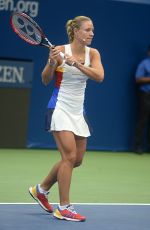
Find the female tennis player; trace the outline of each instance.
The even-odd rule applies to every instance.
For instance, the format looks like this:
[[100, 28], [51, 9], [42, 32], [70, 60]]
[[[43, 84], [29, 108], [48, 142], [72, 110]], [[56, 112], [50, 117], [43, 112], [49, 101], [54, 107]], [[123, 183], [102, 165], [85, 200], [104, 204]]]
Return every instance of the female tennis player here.
[[[102, 82], [104, 78], [104, 70], [101, 61], [100, 53], [96, 49], [88, 47], [92, 41], [94, 34], [94, 29], [92, 21], [89, 17], [83, 16], [76, 16], [73, 20], [69, 20], [66, 25], [67, 32], [69, 40], [69, 44], [59, 46], [50, 48], [50, 51], [47, 63], [42, 73], [42, 81], [46, 86], [52, 79], [54, 75], [56, 79], [55, 87], [52, 96], [49, 101], [47, 109], [46, 120], [46, 129], [52, 133], [56, 142], [58, 149], [61, 155], [61, 159], [60, 162], [56, 163], [44, 180], [39, 184], [33, 187], [30, 187], [29, 191], [31, 195], [47, 212], [52, 212], [55, 218], [76, 221], [85, 221], [86, 217], [76, 212], [73, 206], [70, 202], [69, 195], [72, 174], [73, 168], [80, 166], [82, 162], [84, 154], [86, 150], [87, 139], [90, 135], [90, 131], [87, 123], [84, 105], [84, 100], [86, 84], [87, 80], [90, 79], [98, 82]], [[53, 206], [48, 202], [48, 198], [47, 196], [51, 187], [58, 181], [59, 194], [60, 198], [60, 203], [55, 211], [53, 212]], [[63, 61], [59, 52], [63, 52], [66, 57]]]

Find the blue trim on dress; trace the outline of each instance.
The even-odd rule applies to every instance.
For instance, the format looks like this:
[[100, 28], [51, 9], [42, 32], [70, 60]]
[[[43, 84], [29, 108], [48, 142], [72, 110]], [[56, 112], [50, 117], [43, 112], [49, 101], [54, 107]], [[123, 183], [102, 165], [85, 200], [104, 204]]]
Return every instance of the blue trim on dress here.
[[55, 87], [53, 91], [52, 95], [48, 103], [47, 108], [55, 108], [56, 104], [59, 91], [59, 90], [60, 89]]

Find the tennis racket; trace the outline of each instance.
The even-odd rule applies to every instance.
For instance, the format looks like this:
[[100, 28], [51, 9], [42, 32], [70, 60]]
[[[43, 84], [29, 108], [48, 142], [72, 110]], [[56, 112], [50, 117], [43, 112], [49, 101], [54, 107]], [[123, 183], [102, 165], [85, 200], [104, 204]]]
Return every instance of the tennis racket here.
[[[48, 48], [53, 46], [52, 44], [45, 35], [41, 28], [40, 27], [31, 17], [26, 14], [22, 12], [13, 12], [13, 13], [10, 18], [10, 23], [14, 32], [21, 38], [28, 43], [32, 45], [39, 46], [39, 45], [44, 46]], [[64, 55], [61, 51], [60, 54], [60, 55], [64, 60]]]

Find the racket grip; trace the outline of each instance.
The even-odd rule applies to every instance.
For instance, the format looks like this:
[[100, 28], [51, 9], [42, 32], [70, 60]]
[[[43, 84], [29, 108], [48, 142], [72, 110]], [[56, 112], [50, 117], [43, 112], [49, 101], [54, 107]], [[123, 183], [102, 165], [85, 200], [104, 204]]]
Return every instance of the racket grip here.
[[64, 53], [60, 52], [60, 55], [63, 60], [65, 57]]

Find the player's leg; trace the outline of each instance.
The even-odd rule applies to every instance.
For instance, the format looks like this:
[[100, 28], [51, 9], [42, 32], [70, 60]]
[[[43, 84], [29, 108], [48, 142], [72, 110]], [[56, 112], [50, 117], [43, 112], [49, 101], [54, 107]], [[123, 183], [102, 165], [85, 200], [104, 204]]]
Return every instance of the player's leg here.
[[[62, 154], [62, 159], [66, 161], [71, 160], [72, 164], [71, 168], [76, 167], [78, 167], [82, 162], [83, 157], [86, 149], [86, 142], [87, 142], [86, 138], [82, 137], [75, 136], [73, 133], [64, 131], [65, 132], [59, 132], [59, 133], [58, 137], [55, 138], [58, 148]], [[52, 169], [48, 175], [42, 182], [40, 185], [39, 185], [42, 190], [42, 192], [45, 191], [49, 190], [53, 184], [57, 181], [57, 176], [60, 165], [62, 165], [62, 162], [58, 162]], [[69, 203], [69, 192], [70, 186], [70, 181], [68, 185], [69, 186], [64, 186], [64, 183], [62, 183], [63, 186], [62, 187], [66, 189], [64, 191], [60, 191], [60, 194], [65, 194], [60, 196], [62, 199], [62, 203], [64, 200], [68, 200], [66, 203]], [[39, 201], [41, 200], [37, 200], [42, 207], [47, 211], [48, 211], [46, 207], [44, 207], [49, 205], [47, 198], [44, 203], [44, 204], [41, 205]], [[77, 219], [74, 220], [77, 221], [81, 221], [85, 220], [85, 217], [82, 217], [80, 214]], [[69, 154], [69, 152], [74, 153], [69, 156]], [[66, 174], [71, 176], [72, 172], [71, 174], [69, 173], [70, 174]], [[61, 182], [60, 184], [60, 188], [61, 190]], [[64, 197], [67, 195], [68, 198]], [[67, 153], [68, 156], [66, 156], [66, 152]], [[74, 145], [74, 151], [73, 148], [72, 148]], [[70, 176], [70, 180], [71, 182], [71, 178]], [[75, 144], [74, 142], [75, 139]], [[62, 153], [64, 153], [65, 151], [65, 154]], [[43, 199], [42, 202], [43, 204]], [[61, 137], [62, 135], [62, 139]], [[68, 148], [69, 146], [69, 150]], [[76, 148], [76, 152], [75, 150]]]
[[54, 131], [53, 133], [59, 152], [60, 150], [61, 158], [62, 158], [58, 168], [57, 177], [58, 184], [60, 197], [60, 203], [61, 205], [65, 205], [70, 203], [69, 198], [69, 193], [71, 180], [72, 172], [74, 165], [76, 161], [76, 144], [75, 137], [73, 133], [69, 131], [62, 131], [58, 132]]
[[[75, 211], [73, 206], [70, 203], [69, 195], [71, 179], [72, 175], [72, 171], [75, 166], [80, 166], [78, 165], [82, 163], [83, 154], [81, 154], [81, 146], [80, 141], [78, 141], [78, 139], [76, 143], [76, 136], [71, 132], [67, 131], [63, 131], [61, 132], [54, 132], [54, 136], [59, 150], [61, 154], [62, 160], [58, 170], [57, 178], [59, 190], [60, 200], [60, 204], [56, 210], [55, 209], [54, 215], [56, 218], [74, 221], [85, 221], [86, 218]], [[78, 146], [78, 151], [77, 149]], [[80, 149], [80, 154], [79, 152]]]
[[[74, 166], [75, 167], [77, 167], [81, 165], [82, 163], [82, 159], [83, 161], [84, 154], [86, 150], [87, 138], [76, 136], [75, 135], [76, 147], [76, 160]], [[41, 187], [45, 190], [48, 191], [57, 181], [57, 174], [59, 167], [61, 163], [62, 162], [59, 162], [55, 164], [49, 173], [44, 179], [41, 183]]]
[[66, 131], [62, 131], [58, 132], [54, 131], [53, 134], [57, 145], [62, 157], [61, 161], [54, 165], [54, 166], [47, 176], [44, 179], [41, 183], [36, 186], [32, 187], [29, 188], [29, 191], [32, 196], [45, 210], [50, 212], [52, 211], [52, 207], [50, 205], [46, 196], [47, 195], [49, 190], [53, 184], [57, 181], [58, 181], [60, 197], [60, 204], [63, 205], [68, 204], [70, 203], [69, 198], [69, 192], [72, 173], [72, 170], [75, 164], [76, 158], [76, 148], [75, 137], [73, 133], [71, 132]]
[[57, 182], [57, 175], [59, 167], [61, 163], [61, 161], [60, 161], [56, 163], [52, 168], [48, 174], [43, 180], [40, 184], [41, 188], [46, 191], [49, 191], [52, 186]]
[[77, 167], [81, 165], [84, 157], [85, 151], [86, 153], [87, 138], [78, 136], [75, 136], [76, 144], [76, 161], [74, 167]]

